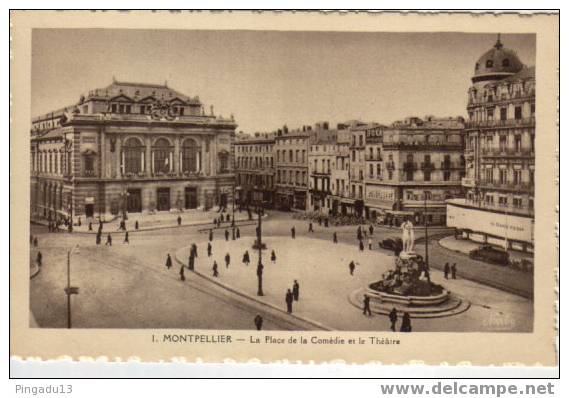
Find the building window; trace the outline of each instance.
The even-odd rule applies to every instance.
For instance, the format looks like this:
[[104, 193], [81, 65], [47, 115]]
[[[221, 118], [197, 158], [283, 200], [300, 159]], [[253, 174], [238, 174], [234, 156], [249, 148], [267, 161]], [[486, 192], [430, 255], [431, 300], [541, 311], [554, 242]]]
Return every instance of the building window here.
[[131, 105], [126, 105], [125, 108], [126, 113], [129, 114], [131, 113]]
[[431, 181], [431, 170], [427, 169], [425, 170], [424, 171], [424, 181]]
[[507, 136], [503, 135], [501, 135], [499, 139], [499, 144], [501, 153], [502, 152], [506, 152], [507, 148]]
[[503, 207], [506, 207], [508, 204], [508, 198], [504, 196], [500, 196], [499, 199], [499, 205]]
[[140, 105], [139, 110], [140, 114], [145, 114], [145, 105]]
[[535, 171], [533, 170], [529, 170], [529, 182], [533, 187], [534, 183], [534, 179]]
[[502, 61], [502, 66], [505, 67], [509, 67], [510, 65], [510, 63], [509, 58], [508, 60], [507, 58]]
[[372, 178], [373, 178], [374, 170], [373, 164], [370, 164], [369, 167], [369, 177]]
[[187, 139], [183, 142], [182, 149], [182, 154], [181, 158], [182, 162], [181, 168], [183, 172], [195, 172], [200, 170], [201, 168], [200, 149], [197, 144], [195, 140], [191, 139]]
[[155, 143], [153, 147], [153, 151], [154, 161], [153, 165], [155, 173], [159, 172], [163, 173], [170, 172], [172, 167], [171, 160], [172, 148], [169, 141], [164, 138], [159, 138]]
[[522, 142], [521, 137], [520, 135], [516, 135], [515, 138], [515, 148], [516, 152], [521, 152], [522, 148]]
[[84, 171], [86, 176], [93, 176], [94, 174], [94, 156], [92, 155], [85, 155], [84, 158]]
[[492, 68], [493, 66], [493, 60], [487, 60], [486, 63], [486, 68]]
[[123, 173], [138, 173], [143, 171], [144, 163], [144, 152], [145, 148], [142, 144], [137, 138], [131, 137], [123, 144]]
[[491, 109], [487, 109], [486, 116], [487, 114], [487, 120], [491, 121], [492, 119], [493, 121], [494, 115], [494, 110], [493, 108]]
[[521, 184], [522, 180], [522, 174], [521, 170], [514, 170], [513, 172], [513, 176], [514, 180], [513, 181], [515, 185], [517, 185]]
[[533, 117], [535, 114], [535, 104], [531, 104], [530, 108], [531, 116]]
[[493, 181], [493, 170], [491, 169], [486, 169], [485, 174], [485, 181], [488, 183], [492, 183]]
[[116, 113], [117, 111], [117, 105], [115, 104], [111, 104], [111, 111], [112, 113]]
[[500, 184], [506, 184], [507, 182], [507, 170], [505, 169], [500, 169], [499, 172], [499, 180]]
[[518, 106], [516, 106], [515, 109], [515, 119], [517, 120], [522, 119], [522, 107]]
[[522, 206], [522, 199], [520, 198], [513, 198], [513, 206], [516, 208], [521, 208]]
[[381, 174], [381, 164], [379, 163], [377, 163], [376, 168], [376, 175], [379, 177]]
[[293, 161], [293, 150], [289, 150], [289, 162], [292, 163]]
[[507, 108], [503, 107], [501, 108], [500, 109], [500, 120], [507, 120]]

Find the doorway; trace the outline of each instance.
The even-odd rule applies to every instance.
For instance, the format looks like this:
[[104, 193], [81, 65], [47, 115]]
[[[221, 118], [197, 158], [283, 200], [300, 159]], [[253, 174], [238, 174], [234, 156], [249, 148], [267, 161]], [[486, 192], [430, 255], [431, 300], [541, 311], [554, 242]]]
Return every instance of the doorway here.
[[171, 207], [170, 200], [170, 188], [158, 188], [157, 191], [157, 210], [160, 211], [169, 211]]
[[127, 198], [127, 211], [130, 213], [137, 213], [142, 211], [141, 189], [128, 189], [127, 192], [128, 193]]
[[198, 207], [197, 192], [197, 188], [195, 187], [186, 187], [185, 190], [185, 208], [188, 209], [194, 209]]
[[94, 214], [94, 205], [92, 204], [86, 204], [85, 207], [85, 216], [88, 218], [92, 218]]

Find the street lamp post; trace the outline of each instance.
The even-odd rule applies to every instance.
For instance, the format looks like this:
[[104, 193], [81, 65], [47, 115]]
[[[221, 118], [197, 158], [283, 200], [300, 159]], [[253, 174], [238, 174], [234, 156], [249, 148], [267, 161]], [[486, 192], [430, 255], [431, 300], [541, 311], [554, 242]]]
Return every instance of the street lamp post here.
[[67, 328], [71, 330], [72, 325], [71, 320], [71, 294], [78, 294], [79, 290], [78, 287], [72, 287], [71, 284], [70, 274], [71, 254], [74, 252], [78, 252], [80, 246], [76, 245], [73, 249], [68, 250], [67, 255], [67, 285], [64, 290], [66, 294], [67, 298]]
[[258, 250], [258, 264], [257, 269], [258, 287], [257, 296], [264, 296], [263, 289], [263, 269], [264, 267], [262, 263], [262, 206], [259, 205], [257, 210], [258, 214], [257, 240]]
[[232, 217], [231, 226], [234, 227], [235, 227], [235, 210], [236, 190], [235, 181], [233, 185], [232, 202]]

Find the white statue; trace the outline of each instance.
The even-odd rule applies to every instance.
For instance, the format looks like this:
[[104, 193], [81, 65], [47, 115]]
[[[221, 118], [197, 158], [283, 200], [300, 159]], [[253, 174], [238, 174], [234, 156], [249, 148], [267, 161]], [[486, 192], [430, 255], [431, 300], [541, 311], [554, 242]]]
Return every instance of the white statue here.
[[414, 248], [414, 239], [415, 241], [414, 233], [413, 224], [408, 220], [401, 224], [402, 232], [403, 252], [413, 252]]

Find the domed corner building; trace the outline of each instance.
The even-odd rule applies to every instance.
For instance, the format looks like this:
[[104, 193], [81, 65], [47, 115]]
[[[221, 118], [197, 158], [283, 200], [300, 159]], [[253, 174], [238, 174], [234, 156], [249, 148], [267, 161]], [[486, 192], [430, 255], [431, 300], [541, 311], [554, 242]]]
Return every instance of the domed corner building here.
[[522, 63], [515, 51], [504, 47], [499, 36], [496, 44], [481, 56], [475, 64], [472, 85], [469, 90], [467, 108], [469, 119], [466, 125], [466, 177], [461, 181], [466, 193], [465, 199], [452, 199], [447, 201], [447, 225], [457, 227], [465, 237], [478, 242], [496, 245], [509, 249], [524, 251], [533, 251], [535, 151], [535, 69]]
[[212, 207], [217, 204], [222, 205], [233, 199], [234, 177], [232, 165], [234, 136], [237, 125], [233, 119], [214, 115], [212, 106], [207, 113], [197, 96], [191, 98], [165, 85], [122, 82], [114, 81], [109, 86], [89, 91], [73, 105], [32, 119], [31, 138], [31, 217], [51, 220], [62, 219], [104, 221], [129, 213], [138, 213]]

